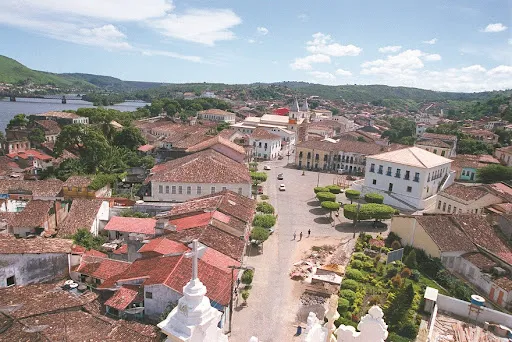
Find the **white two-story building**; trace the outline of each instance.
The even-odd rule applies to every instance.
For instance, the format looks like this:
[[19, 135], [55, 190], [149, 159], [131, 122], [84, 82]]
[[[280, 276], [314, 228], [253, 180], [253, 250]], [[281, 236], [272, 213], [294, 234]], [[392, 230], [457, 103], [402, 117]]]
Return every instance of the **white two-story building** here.
[[352, 187], [364, 193], [376, 192], [385, 196], [384, 203], [397, 207], [412, 210], [428, 209], [436, 205], [436, 194], [453, 183], [455, 176], [455, 172], [451, 170], [451, 160], [416, 147], [410, 147], [366, 157], [365, 179], [363, 184], [356, 182]]
[[198, 114], [198, 118], [201, 119], [213, 121], [218, 122], [225, 122], [230, 124], [234, 124], [236, 120], [236, 114], [234, 113], [218, 109], [207, 109], [209, 110], [204, 110], [197, 113]]
[[279, 135], [269, 132], [263, 128], [257, 127], [249, 137], [249, 145], [252, 146], [253, 156], [254, 158], [267, 160], [276, 159], [281, 151], [281, 138]]

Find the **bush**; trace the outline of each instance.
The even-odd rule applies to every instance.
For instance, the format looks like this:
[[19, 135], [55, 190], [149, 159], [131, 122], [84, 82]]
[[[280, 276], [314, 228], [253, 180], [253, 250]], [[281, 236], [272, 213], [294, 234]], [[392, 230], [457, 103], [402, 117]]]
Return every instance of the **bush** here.
[[317, 199], [321, 202], [328, 201], [335, 202], [336, 200], [336, 195], [333, 194], [329, 192], [318, 192], [316, 195]]
[[350, 307], [350, 303], [347, 299], [343, 298], [339, 298], [338, 301], [338, 311], [341, 315], [342, 314], [349, 310], [347, 309]]
[[363, 276], [362, 272], [356, 269], [348, 268], [345, 273], [345, 278], [352, 279], [358, 281], [359, 281], [363, 280], [364, 276]]
[[266, 214], [256, 214], [253, 221], [253, 226], [266, 228], [268, 229], [274, 226], [276, 222], [276, 217], [272, 215]]
[[389, 232], [389, 233], [385, 240], [385, 243], [387, 247], [391, 247], [392, 243], [395, 241], [399, 241], [402, 239], [394, 232]]
[[400, 287], [402, 284], [402, 277], [398, 274], [396, 274], [392, 279], [391, 277], [391, 282], [394, 287]]
[[359, 206], [359, 213], [357, 213], [357, 204], [348, 204], [344, 206], [344, 216], [348, 219], [355, 220], [356, 218], [359, 220], [367, 220], [372, 219], [379, 220], [388, 219], [392, 217], [394, 212], [393, 208], [387, 205], [381, 204], [369, 203], [371, 204], [363, 204]]
[[411, 339], [400, 336], [393, 332], [390, 332], [388, 336], [387, 341], [396, 342], [410, 342], [411, 340]]
[[249, 171], [252, 172], [257, 172], [258, 171], [257, 167], [249, 167]]
[[351, 204], [352, 202], [352, 201], [359, 198], [360, 196], [360, 192], [356, 190], [350, 189], [349, 189], [345, 191], [345, 195], [347, 198], [347, 199], [351, 200]]
[[256, 182], [263, 182], [267, 180], [267, 173], [263, 172], [250, 172], [250, 175], [253, 181]]
[[256, 209], [257, 211], [262, 212], [266, 214], [273, 214], [275, 210], [273, 206], [270, 203], [266, 202], [259, 202], [256, 207]]
[[361, 252], [357, 252], [352, 255], [353, 259], [364, 261], [366, 261], [370, 259], [370, 257], [365, 254]]
[[328, 201], [325, 201], [321, 202], [321, 207], [327, 210], [332, 213], [332, 211], [334, 211], [339, 210], [340, 206], [340, 204], [336, 202]]
[[267, 195], [262, 195], [259, 197], [263, 200], [268, 200], [269, 198], [269, 196]]
[[249, 297], [249, 291], [247, 290], [243, 290], [241, 293], [242, 297], [244, 301], [248, 301], [247, 300]]
[[241, 282], [244, 284], [248, 285], [252, 283], [253, 279], [254, 271], [249, 269], [245, 270], [244, 271], [241, 278]]
[[355, 268], [353, 269], [357, 269], [359, 270], [363, 268], [363, 262], [359, 260], [352, 260], [351, 264], [350, 262], [350, 267]]
[[379, 295], [375, 295], [371, 296], [369, 300], [369, 304], [373, 306], [374, 305], [376, 305], [380, 303], [381, 299]]
[[264, 228], [260, 227], [254, 227], [251, 232], [250, 237], [251, 240], [255, 240], [258, 241], [263, 242], [267, 240], [270, 234], [268, 230]]
[[406, 258], [404, 260], [404, 264], [408, 266], [409, 268], [413, 269], [417, 269], [418, 267], [417, 261], [416, 258], [416, 254], [415, 250], [411, 250], [413, 251], [410, 251]]
[[353, 291], [348, 289], [344, 289], [339, 292], [339, 296], [342, 298], [346, 299], [352, 304], [356, 298], [356, 293]]
[[377, 193], [369, 193], [365, 195], [364, 198], [367, 203], [373, 203], [382, 204], [384, 200], [384, 196]]
[[341, 284], [340, 288], [343, 289], [347, 289], [351, 290], [355, 292], [359, 289], [359, 283], [356, 281], [352, 279], [345, 279]]
[[397, 249], [401, 248], [401, 245], [399, 241], [397, 240], [396, 240], [391, 244], [391, 248], [394, 250], [398, 250]]
[[330, 192], [334, 194], [340, 194], [341, 190], [341, 189], [342, 188], [337, 185], [330, 185], [326, 187], [328, 190]]
[[315, 187], [314, 189], [314, 193], [316, 194], [320, 192], [329, 192], [329, 189], [326, 187]]
[[400, 274], [402, 278], [406, 278], [406, 279], [411, 277], [412, 273], [411, 269], [407, 268], [404, 268], [401, 272]]
[[419, 281], [421, 273], [417, 270], [413, 270], [411, 275], [410, 278], [411, 279], [416, 282]]
[[399, 334], [400, 335], [407, 338], [414, 339], [417, 337], [418, 331], [418, 327], [412, 322], [407, 322], [405, 323], [404, 323], [398, 332]]

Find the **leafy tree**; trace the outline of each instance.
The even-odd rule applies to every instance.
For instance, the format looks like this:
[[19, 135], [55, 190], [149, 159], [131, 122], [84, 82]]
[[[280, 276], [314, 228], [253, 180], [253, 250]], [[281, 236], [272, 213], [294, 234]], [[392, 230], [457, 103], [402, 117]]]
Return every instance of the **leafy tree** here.
[[29, 121], [25, 114], [17, 114], [10, 120], [7, 126], [8, 129], [11, 129], [15, 127], [26, 127], [29, 123]]
[[254, 227], [251, 232], [250, 237], [251, 240], [254, 240], [262, 242], [266, 241], [268, 238], [270, 233], [269, 232], [267, 229], [260, 227]]
[[216, 127], [217, 132], [220, 132], [226, 129], [229, 129], [230, 128], [230, 124], [226, 122], [223, 122], [219, 123]]
[[119, 147], [125, 147], [131, 150], [136, 150], [140, 146], [145, 144], [146, 142], [139, 129], [134, 127], [125, 127], [119, 132], [114, 136], [114, 144]]
[[102, 245], [107, 240], [101, 236], [94, 236], [88, 229], [84, 228], [80, 228], [76, 233], [72, 235], [73, 242], [76, 244], [86, 248], [87, 249], [93, 249], [100, 250], [102, 249]]
[[276, 217], [272, 215], [268, 214], [256, 214], [253, 220], [253, 226], [258, 227], [262, 227], [268, 229], [274, 226], [276, 222]]
[[512, 167], [502, 166], [504, 165], [493, 164], [495, 165], [489, 165], [483, 168], [477, 169], [477, 181], [484, 183], [493, 183], [503, 181], [508, 181], [512, 180]]
[[464, 138], [459, 140], [457, 144], [457, 153], [462, 154], [470, 154], [474, 155], [485, 154], [492, 154], [493, 150], [493, 146], [481, 141], [470, 138]]
[[413, 250], [412, 249], [404, 260], [404, 264], [410, 268], [411, 269], [416, 269], [418, 268], [418, 264], [416, 258], [416, 253], [414, 249]]
[[317, 199], [321, 202], [328, 201], [336, 201], [336, 195], [329, 192], [320, 192], [316, 194]]
[[413, 120], [402, 117], [392, 117], [389, 121], [391, 129], [383, 132], [382, 137], [388, 137], [389, 141], [395, 143], [399, 143], [411, 145], [414, 143], [414, 137], [416, 130], [416, 125]]
[[52, 176], [53, 175], [57, 178], [64, 181], [68, 179], [71, 175], [82, 175], [87, 173], [85, 167], [79, 159], [66, 159], [60, 164], [58, 168], [54, 170], [53, 174], [50, 173], [48, 176]]
[[126, 210], [121, 212], [120, 216], [123, 217], [127, 217], [144, 218], [148, 218], [151, 216], [147, 213], [139, 212], [134, 211], [130, 209], [131, 210]]
[[37, 146], [46, 141], [44, 130], [38, 127], [33, 129], [32, 128], [30, 135], [29, 134], [29, 139], [32, 144]]
[[257, 183], [263, 182], [267, 180], [267, 173], [263, 172], [251, 172], [250, 175], [254, 183], [255, 184], [259, 184]]
[[270, 203], [266, 202], [259, 202], [256, 207], [256, 209], [258, 212], [262, 212], [266, 214], [273, 214], [275, 209], [274, 208]]
[[336, 202], [328, 201], [324, 201], [320, 203], [322, 207], [323, 208], [329, 211], [330, 215], [331, 219], [332, 217], [332, 212], [340, 209], [340, 204]]
[[250, 285], [252, 283], [254, 274], [254, 271], [250, 269], [246, 269], [243, 273], [241, 278], [241, 282], [246, 285]]
[[359, 221], [372, 219], [379, 220], [388, 219], [392, 217], [395, 213], [395, 209], [387, 205], [381, 204], [372, 203], [368, 204], [363, 204], [359, 206], [359, 213], [356, 204], [349, 204], [345, 205], [343, 210], [344, 216], [348, 219], [354, 220], [354, 222]]
[[246, 289], [244, 289], [241, 293], [241, 295], [243, 299], [245, 304], [247, 303], [247, 299], [248, 299], [250, 294], [248, 290]]
[[353, 200], [359, 199], [360, 197], [360, 192], [356, 190], [350, 189], [349, 189], [345, 191], [345, 196], [348, 198], [346, 199], [350, 199], [352, 205]]
[[334, 194], [339, 194], [341, 191], [341, 187], [337, 185], [330, 185], [326, 187], [328, 190], [330, 192]]
[[314, 193], [316, 194], [320, 192], [330, 192], [328, 188], [326, 187], [315, 187], [314, 189]]
[[367, 193], [369, 194], [365, 194], [364, 198], [367, 203], [375, 203], [382, 204], [384, 200], [384, 196], [377, 193]]

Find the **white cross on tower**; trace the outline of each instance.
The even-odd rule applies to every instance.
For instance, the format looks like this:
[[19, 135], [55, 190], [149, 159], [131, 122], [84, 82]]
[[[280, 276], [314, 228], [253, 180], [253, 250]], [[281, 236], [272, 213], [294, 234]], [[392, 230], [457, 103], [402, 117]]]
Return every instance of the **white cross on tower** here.
[[203, 246], [199, 247], [198, 239], [194, 239], [192, 243], [192, 250], [184, 255], [186, 256], [184, 257], [191, 258], [192, 258], [192, 280], [194, 280], [198, 278], [198, 264], [199, 254], [203, 251], [205, 247]]

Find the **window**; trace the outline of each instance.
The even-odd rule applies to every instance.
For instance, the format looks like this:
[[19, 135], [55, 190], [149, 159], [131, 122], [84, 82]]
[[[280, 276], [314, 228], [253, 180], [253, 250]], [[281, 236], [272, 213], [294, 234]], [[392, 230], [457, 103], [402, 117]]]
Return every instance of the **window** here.
[[261, 148], [262, 147], [262, 143], [260, 141], [258, 147]]
[[302, 158], [303, 154], [303, 153], [301, 150], [299, 153], [299, 158]]
[[172, 194], [176, 194], [176, 186], [172, 186], [171, 188], [171, 192]]
[[191, 193], [191, 186], [187, 186], [187, 194], [190, 195]]
[[442, 155], [444, 158], [445, 154], [445, 152], [444, 149], [441, 153], [441, 157]]
[[319, 160], [319, 154], [316, 154], [315, 157], [316, 160]]
[[397, 168], [395, 175], [396, 178], [400, 178], [401, 169]]
[[413, 181], [418, 182], [419, 182], [419, 173], [417, 172], [416, 171]]
[[307, 159], [310, 159], [311, 157], [311, 152], [308, 152], [307, 157]]
[[242, 188], [238, 188], [238, 194], [242, 195], [242, 190], [243, 192]]
[[457, 212], [457, 208], [455, 205], [453, 208], [453, 213], [456, 213]]
[[407, 186], [407, 192], [412, 192], [412, 187], [411, 186]]
[[215, 186], [212, 186], [211, 189], [211, 194], [213, 194], [217, 191], [216, 190]]
[[370, 172], [375, 172], [375, 165], [373, 162], [370, 167]]
[[441, 209], [441, 206], [442, 202], [440, 201], [438, 201], [438, 204], [437, 209]]
[[152, 292], [145, 292], [145, 298], [150, 299], [152, 299]]
[[376, 185], [376, 179], [373, 179], [372, 184], [375, 185]]
[[227, 187], [222, 187], [222, 191], [223, 191], [227, 190]]
[[387, 176], [391, 176], [392, 170], [392, 169], [393, 168], [389, 167], [388, 166], [386, 174]]
[[443, 207], [442, 211], [445, 212], [446, 210], [446, 202], [443, 203]]
[[163, 185], [159, 185], [159, 193], [163, 193]]
[[433, 152], [435, 154], [437, 154], [437, 149], [434, 149]]
[[381, 165], [379, 165], [378, 172], [379, 174], [383, 174], [383, 166]]
[[169, 186], [166, 186], [165, 189], [165, 193], [168, 194], [169, 194]]
[[448, 209], [447, 212], [450, 213], [451, 211], [451, 205], [448, 205]]
[[406, 171], [405, 174], [404, 178], [405, 180], [409, 180], [410, 178], [410, 171]]
[[182, 194], [183, 192], [183, 188], [180, 184], [180, 186], [178, 186], [178, 194]]
[[200, 194], [201, 196], [202, 190], [201, 186], [197, 186], [196, 191], [196, 192], [199, 196]]
[[15, 276], [10, 276], [12, 277], [8, 277], [7, 280], [7, 287], [16, 285], [15, 278]]

